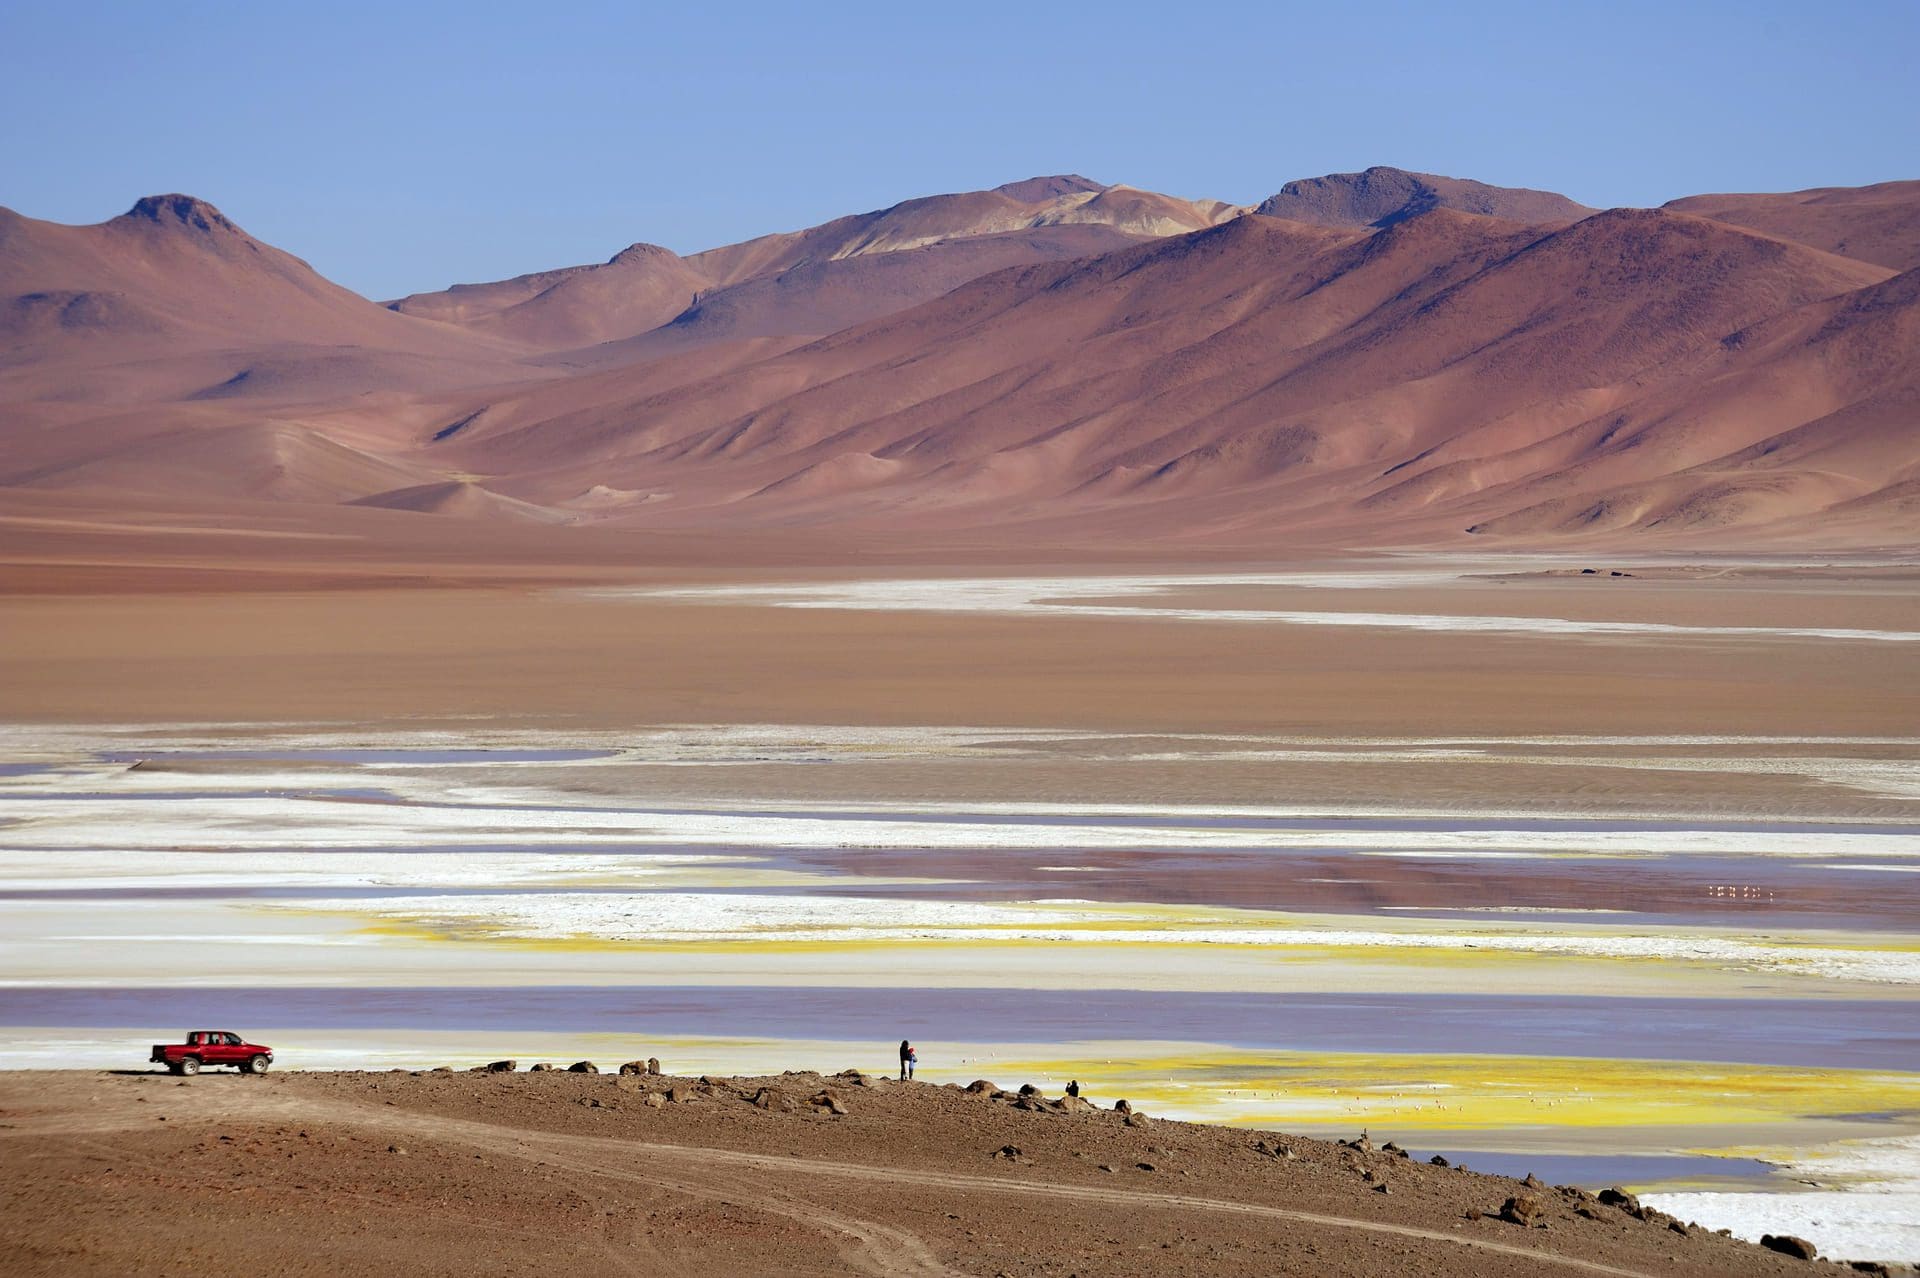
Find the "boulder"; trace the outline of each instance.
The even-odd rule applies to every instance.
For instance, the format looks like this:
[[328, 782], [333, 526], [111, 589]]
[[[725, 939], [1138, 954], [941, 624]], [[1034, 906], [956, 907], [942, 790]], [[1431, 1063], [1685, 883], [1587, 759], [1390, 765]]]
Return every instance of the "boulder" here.
[[496, 1073], [513, 1072], [517, 1070], [517, 1061], [509, 1059], [490, 1062], [482, 1068], [484, 1072]]
[[965, 1091], [974, 1094], [990, 1094], [1000, 1090], [995, 1084], [990, 1081], [978, 1078], [966, 1086]]
[[531, 1066], [529, 1072], [548, 1072], [553, 1070], [554, 1066], [549, 1063], [537, 1063]]
[[1017, 1145], [1007, 1144], [992, 1153], [992, 1157], [999, 1159], [1015, 1160], [1021, 1157], [1022, 1151]]
[[1143, 1128], [1149, 1125], [1149, 1120], [1146, 1115], [1136, 1112], [1129, 1112], [1124, 1120], [1125, 1124], [1130, 1127]]
[[1809, 1261], [1817, 1259], [1817, 1249], [1813, 1243], [1797, 1236], [1768, 1234], [1761, 1237], [1760, 1245], [1765, 1248], [1793, 1258]]
[[1041, 1089], [1030, 1083], [1024, 1083], [1018, 1090], [1018, 1095], [1025, 1097], [1039, 1096]]
[[1616, 1186], [1599, 1191], [1596, 1199], [1603, 1205], [1616, 1207], [1630, 1215], [1643, 1218], [1643, 1208], [1635, 1195]]
[[662, 1108], [667, 1103], [665, 1098], [660, 1092], [647, 1092], [642, 1102], [646, 1107], [655, 1109]]
[[593, 1061], [577, 1061], [568, 1067], [568, 1072], [587, 1074], [597, 1074], [601, 1072]]
[[1891, 1272], [1885, 1263], [1874, 1261], [1851, 1261], [1850, 1268], [1856, 1272], [1871, 1275], [1875, 1278], [1891, 1278]]
[[659, 1059], [649, 1057], [646, 1062], [646, 1072], [650, 1075], [660, 1075], [662, 1071]]
[[809, 1104], [817, 1111], [821, 1111], [835, 1115], [846, 1115], [849, 1111], [844, 1101], [837, 1094], [823, 1089], [811, 1098]]
[[850, 1069], [841, 1072], [837, 1077], [854, 1086], [865, 1087], [870, 1087], [874, 1085], [875, 1081], [873, 1077], [858, 1070]]
[[1395, 1142], [1389, 1141], [1381, 1147], [1382, 1152], [1404, 1158], [1411, 1158], [1409, 1152]]
[[1506, 1199], [1499, 1213], [1501, 1219], [1530, 1228], [1545, 1221], [1545, 1211], [1539, 1200], [1531, 1195], [1518, 1195]]
[[790, 1113], [794, 1108], [794, 1103], [785, 1093], [776, 1088], [761, 1087], [749, 1099], [750, 1103], [759, 1109]]
[[1574, 1208], [1575, 1214], [1587, 1219], [1599, 1221], [1607, 1219], [1606, 1215], [1596, 1207], [1582, 1201]]
[[1443, 1155], [1435, 1154], [1428, 1160], [1430, 1165], [1441, 1168], [1447, 1168], [1451, 1166], [1450, 1162]]
[[1523, 1178], [1522, 1183], [1526, 1188], [1537, 1191], [1546, 1188], [1545, 1184], [1530, 1172]]
[[675, 1104], [691, 1103], [699, 1097], [697, 1090], [690, 1085], [680, 1084], [670, 1088], [666, 1095], [668, 1101]]
[[652, 1072], [648, 1068], [647, 1062], [642, 1060], [634, 1060], [620, 1064], [618, 1068], [618, 1074], [625, 1076], [646, 1075]]
[[1116, 1101], [1113, 1106], [1113, 1110], [1118, 1113], [1125, 1114], [1129, 1114], [1133, 1112], [1130, 1102], [1123, 1098]]

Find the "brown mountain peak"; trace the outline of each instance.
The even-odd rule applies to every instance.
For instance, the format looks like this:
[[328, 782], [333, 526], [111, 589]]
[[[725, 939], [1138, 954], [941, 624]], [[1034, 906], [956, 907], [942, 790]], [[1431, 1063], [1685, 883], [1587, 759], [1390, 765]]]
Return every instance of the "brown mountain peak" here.
[[636, 265], [649, 262], [667, 262], [679, 260], [679, 255], [664, 247], [646, 242], [636, 242], [621, 251], [608, 260], [608, 265]]
[[1037, 176], [995, 187], [993, 191], [1024, 203], [1045, 203], [1068, 195], [1100, 192], [1108, 186], [1077, 174], [1059, 175]]
[[210, 203], [185, 194], [172, 193], [142, 197], [123, 215], [123, 219], [151, 223], [165, 227], [179, 226], [207, 233], [222, 231], [239, 233], [239, 228]]
[[1374, 166], [1359, 172], [1333, 174], [1290, 182], [1255, 210], [1266, 215], [1319, 224], [1384, 227], [1442, 208], [1524, 222], [1574, 221], [1594, 211], [1556, 193], [1520, 188], [1498, 187], [1475, 181], [1409, 171], [1389, 166]]

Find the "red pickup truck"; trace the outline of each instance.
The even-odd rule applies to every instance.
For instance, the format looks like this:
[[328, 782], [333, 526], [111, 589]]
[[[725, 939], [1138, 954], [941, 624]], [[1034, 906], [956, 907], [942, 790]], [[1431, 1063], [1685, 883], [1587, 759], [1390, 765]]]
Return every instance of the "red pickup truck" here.
[[149, 1061], [166, 1065], [174, 1074], [197, 1074], [202, 1067], [232, 1066], [245, 1073], [264, 1074], [272, 1063], [272, 1048], [247, 1043], [237, 1034], [226, 1031], [195, 1031], [187, 1034], [184, 1044], [154, 1044]]

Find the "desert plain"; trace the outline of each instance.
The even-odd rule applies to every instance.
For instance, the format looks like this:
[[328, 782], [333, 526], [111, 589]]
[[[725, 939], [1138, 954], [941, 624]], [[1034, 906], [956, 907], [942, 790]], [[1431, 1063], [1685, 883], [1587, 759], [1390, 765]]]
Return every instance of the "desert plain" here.
[[[498, 564], [444, 544], [330, 574], [301, 563], [303, 538], [224, 534], [185, 515], [163, 529], [99, 519], [95, 536], [138, 538], [152, 564], [143, 586], [15, 594], [5, 606], [0, 1056], [10, 1067], [142, 1070], [147, 1044], [217, 1022], [277, 1048], [277, 1069], [377, 1071], [658, 1057], [680, 1077], [889, 1071], [900, 1038], [919, 1045], [918, 1087], [1025, 1082], [1228, 1129], [1206, 1172], [1251, 1193], [1232, 1163], [1254, 1132], [1386, 1142], [1508, 1176], [1627, 1191], [1710, 1234], [1795, 1233], [1846, 1259], [1901, 1260], [1916, 1248], [1920, 922], [1920, 621], [1913, 563], [1902, 556], [1373, 552], [1276, 563], [1103, 562], [1076, 550], [908, 562], [884, 548], [783, 542], [745, 575], [703, 546], [651, 543], [655, 563]], [[1320, 1272], [1235, 1215], [1223, 1233], [1153, 1201], [1067, 1187], [1096, 1153], [1067, 1118], [995, 1112], [993, 1131], [945, 1132], [951, 1100], [887, 1101], [908, 1165], [994, 1178], [993, 1149], [1060, 1140], [1062, 1211], [1126, 1219], [1195, 1271]], [[556, 1153], [554, 1176], [605, 1209], [616, 1242], [641, 1212], [739, 1210], [742, 1247], [780, 1247], [795, 1224], [739, 1187], [775, 1173], [681, 1153], [624, 1155], [604, 1143]], [[175, 1096], [117, 1076], [60, 1084], [9, 1080], [8, 1164], [154, 1211], [172, 1154], [131, 1125], [44, 1146], [21, 1117]], [[830, 1173], [781, 1190], [817, 1207], [807, 1266], [925, 1263], [977, 1271], [949, 1228], [904, 1223], [943, 1197], [1014, 1193], [996, 1182], [841, 1183]], [[165, 1141], [286, 1139], [295, 1126], [381, 1146], [389, 1116], [302, 1109], [364, 1086], [202, 1076], [173, 1104]], [[403, 1140], [476, 1220], [494, 1214], [459, 1149], [508, 1137], [466, 1129]], [[1354, 1168], [1345, 1215], [1449, 1230], [1465, 1206], [1395, 1178], [1389, 1213]], [[710, 1102], [698, 1137], [649, 1130], [631, 1139], [825, 1158], [719, 1115], [743, 1096]], [[503, 1129], [544, 1129], [545, 1101], [492, 1078], [457, 1095]], [[448, 1076], [368, 1075], [405, 1114], [440, 1110]], [[1633, 1258], [1606, 1272], [1758, 1272], [1756, 1255]], [[367, 1235], [406, 1230], [439, 1191], [394, 1182]], [[1032, 1251], [1007, 1271], [1133, 1272], [1124, 1248], [1108, 1260]], [[327, 1202], [266, 1192], [218, 1200], [239, 1223]], [[1422, 1241], [1431, 1272], [1481, 1271], [1504, 1255]], [[884, 1245], [826, 1224], [852, 1196], [897, 1234]], [[531, 1226], [499, 1236], [500, 1256], [545, 1255], [549, 1235]], [[129, 1242], [105, 1223], [84, 1235], [98, 1272]], [[727, 1250], [682, 1244], [685, 1272], [727, 1272]], [[1364, 1247], [1345, 1272], [1387, 1271]], [[14, 1175], [23, 1211], [51, 1209]]]
[[[13, 1272], [353, 1271], [518, 1272], [571, 1264], [640, 1273], [1763, 1274], [1809, 1267], [1760, 1241], [1872, 1267], [1920, 1260], [1920, 183], [1680, 197], [1659, 208], [1594, 210], [1561, 195], [1381, 167], [1290, 182], [1258, 204], [1186, 199], [1065, 174], [921, 199], [687, 255], [639, 242], [605, 260], [373, 302], [185, 194], [147, 196], [103, 223], [70, 226], [0, 209], [0, 1252]], [[230, 1029], [276, 1052], [267, 1077], [163, 1075], [148, 1050], [191, 1029]], [[918, 1077], [892, 1080], [903, 1039], [918, 1045]], [[658, 1059], [663, 1075], [574, 1072]]]

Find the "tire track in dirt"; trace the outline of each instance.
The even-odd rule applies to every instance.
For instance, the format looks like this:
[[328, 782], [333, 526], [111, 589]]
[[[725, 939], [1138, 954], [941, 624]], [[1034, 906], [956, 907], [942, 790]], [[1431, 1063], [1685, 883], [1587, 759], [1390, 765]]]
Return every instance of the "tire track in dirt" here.
[[[897, 1168], [606, 1137], [577, 1136], [332, 1100], [321, 1100], [250, 1088], [228, 1092], [181, 1120], [195, 1123], [231, 1119], [331, 1122], [484, 1150], [498, 1156], [543, 1163], [577, 1174], [653, 1186], [696, 1199], [739, 1204], [842, 1235], [851, 1241], [841, 1252], [850, 1266], [874, 1274], [967, 1278], [941, 1262], [933, 1246], [910, 1231], [832, 1210], [790, 1190], [769, 1186], [766, 1180], [822, 1178], [963, 1193], [1006, 1194], [1117, 1208], [1195, 1211], [1233, 1215], [1447, 1245], [1603, 1278], [1657, 1278], [1643, 1271], [1440, 1230], [1234, 1200], [1152, 1191], [1042, 1182], [1006, 1177]], [[16, 1138], [40, 1133], [69, 1135], [145, 1126], [152, 1116], [127, 1105], [101, 1108], [80, 1122], [26, 1119], [2, 1134]]]
[[[1656, 1278], [1642, 1271], [1444, 1231], [1231, 1200], [1149, 1191], [1036, 1182], [1006, 1177], [876, 1167], [832, 1161], [608, 1138], [543, 1133], [467, 1120], [408, 1114], [397, 1118], [425, 1138], [496, 1147], [504, 1135], [521, 1142], [523, 1156], [541, 1156], [578, 1170], [614, 1179], [639, 1180], [699, 1196], [711, 1196], [716, 1183], [730, 1186], [724, 1196], [808, 1223], [818, 1222], [862, 1239], [861, 1261], [882, 1261], [880, 1269], [860, 1264], [870, 1272], [952, 1275], [923, 1240], [903, 1230], [839, 1215], [804, 1198], [743, 1181], [738, 1172], [797, 1178], [819, 1177], [960, 1192], [1004, 1193], [1124, 1208], [1153, 1207], [1240, 1215], [1296, 1224], [1306, 1224], [1450, 1245], [1607, 1278]], [[662, 1180], [659, 1173], [633, 1170], [634, 1157], [677, 1164], [682, 1174]], [[342, 1121], [356, 1121], [353, 1105], [330, 1106]]]

